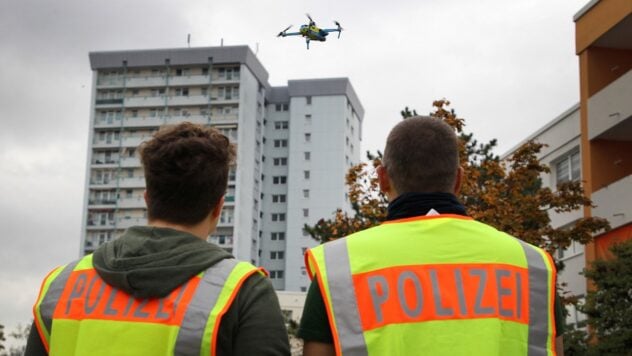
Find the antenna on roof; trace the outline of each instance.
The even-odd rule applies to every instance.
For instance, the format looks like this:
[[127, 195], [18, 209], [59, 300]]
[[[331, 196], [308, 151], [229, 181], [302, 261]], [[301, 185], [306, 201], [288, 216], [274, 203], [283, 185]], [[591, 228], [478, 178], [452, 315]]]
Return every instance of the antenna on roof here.
[[190, 49], [190, 47], [191, 33], [190, 35], [190, 32], [187, 36], [187, 44]]

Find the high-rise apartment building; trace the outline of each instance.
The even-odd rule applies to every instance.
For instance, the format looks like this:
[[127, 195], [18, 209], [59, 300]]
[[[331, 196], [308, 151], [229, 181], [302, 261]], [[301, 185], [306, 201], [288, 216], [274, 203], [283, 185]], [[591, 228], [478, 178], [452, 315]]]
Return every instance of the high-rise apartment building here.
[[271, 272], [271, 279], [276, 289], [302, 290], [309, 282], [302, 269], [302, 250], [316, 244], [302, 232], [302, 225], [330, 215], [337, 208], [348, 208], [345, 194], [344, 175], [350, 164], [359, 162], [363, 109], [348, 79], [344, 78], [289, 81], [288, 87], [270, 87], [266, 70], [247, 46], [94, 52], [90, 54], [93, 77], [88, 159], [81, 253], [90, 253], [101, 244], [115, 238], [130, 226], [146, 224], [146, 209], [143, 197], [145, 182], [138, 154], [138, 145], [150, 137], [162, 125], [186, 121], [213, 126], [223, 132], [237, 147], [237, 160], [230, 172], [224, 207], [217, 230], [208, 240], [233, 253], [237, 258], [259, 264]]

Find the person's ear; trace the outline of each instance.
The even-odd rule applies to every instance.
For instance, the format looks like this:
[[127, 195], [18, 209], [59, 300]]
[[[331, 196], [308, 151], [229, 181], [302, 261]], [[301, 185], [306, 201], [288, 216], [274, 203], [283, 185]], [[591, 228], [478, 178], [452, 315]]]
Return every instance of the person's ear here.
[[379, 165], [376, 170], [378, 177], [378, 184], [381, 191], [390, 200], [396, 194], [390, 178], [385, 166]]
[[214, 221], [216, 219], [220, 216], [224, 203], [224, 196], [222, 196], [211, 212], [211, 217]]
[[457, 172], [454, 186], [453, 191], [454, 191], [454, 195], [458, 195], [460, 192], [462, 186], [464, 175], [464, 171], [463, 167], [459, 166]]

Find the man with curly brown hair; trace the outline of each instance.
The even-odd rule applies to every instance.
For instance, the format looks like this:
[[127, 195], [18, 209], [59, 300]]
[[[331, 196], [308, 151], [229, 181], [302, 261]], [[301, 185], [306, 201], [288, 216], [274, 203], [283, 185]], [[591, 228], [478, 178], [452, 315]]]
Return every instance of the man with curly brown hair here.
[[46, 277], [34, 309], [35, 322], [27, 346], [27, 355], [59, 354], [70, 355], [289, 355], [287, 334], [276, 294], [263, 271], [245, 262], [239, 262], [227, 252], [205, 240], [216, 228], [224, 201], [229, 168], [235, 156], [233, 144], [217, 130], [189, 123], [183, 123], [176, 126], [162, 128], [151, 140], [141, 145], [140, 151], [145, 174], [148, 226], [132, 226], [119, 238], [101, 246], [92, 254], [54, 270]]

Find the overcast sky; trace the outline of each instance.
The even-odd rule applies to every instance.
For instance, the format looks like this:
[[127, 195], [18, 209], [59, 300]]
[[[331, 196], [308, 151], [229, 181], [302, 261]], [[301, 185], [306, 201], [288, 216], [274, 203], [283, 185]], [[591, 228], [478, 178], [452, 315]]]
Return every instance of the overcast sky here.
[[[449, 98], [458, 114], [466, 119], [467, 129], [481, 140], [498, 139], [500, 154], [579, 101], [578, 60], [574, 53], [574, 24], [571, 18], [588, 0], [521, 0], [416, 0], [394, 1], [353, 0], [290, 1], [286, 0], [247, 1], [237, 0], [190, 1], [138, 0], [133, 1], [51, 0], [0, 0], [0, 273], [0, 322], [11, 330], [17, 322], [27, 322], [41, 280], [49, 270], [78, 257], [88, 138], [91, 78], [88, 56], [89, 51], [185, 47], [187, 34], [191, 34], [191, 46], [211, 46], [220, 45], [250, 45], [268, 71], [271, 85], [285, 85], [288, 79], [331, 77], [349, 77], [365, 109], [363, 150], [382, 148], [388, 130], [400, 119], [399, 112], [406, 105], [428, 114], [433, 99]], [[326, 43], [312, 43], [307, 52], [304, 41], [296, 37], [278, 38], [274, 35], [291, 23], [295, 29], [306, 20], [304, 13], [308, 11], [321, 27], [329, 27], [338, 19], [346, 30], [339, 41], [332, 35]]]

